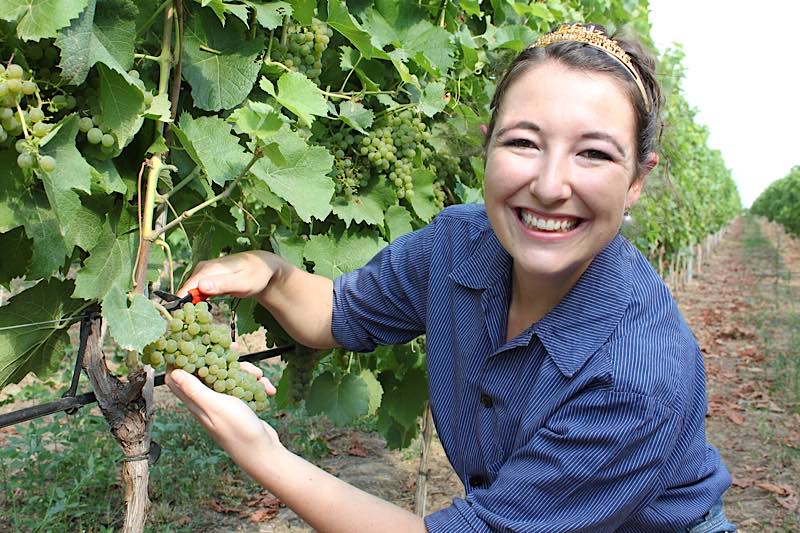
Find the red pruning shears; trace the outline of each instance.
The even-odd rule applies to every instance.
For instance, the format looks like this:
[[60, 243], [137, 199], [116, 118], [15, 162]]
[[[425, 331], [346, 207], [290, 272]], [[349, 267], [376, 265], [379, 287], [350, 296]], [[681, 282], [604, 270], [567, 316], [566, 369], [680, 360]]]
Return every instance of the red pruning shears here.
[[198, 288], [194, 288], [189, 290], [188, 294], [182, 298], [168, 292], [157, 290], [153, 292], [168, 303], [164, 304], [164, 308], [170, 311], [180, 308], [187, 303], [197, 304], [208, 299], [209, 295], [204, 293]]

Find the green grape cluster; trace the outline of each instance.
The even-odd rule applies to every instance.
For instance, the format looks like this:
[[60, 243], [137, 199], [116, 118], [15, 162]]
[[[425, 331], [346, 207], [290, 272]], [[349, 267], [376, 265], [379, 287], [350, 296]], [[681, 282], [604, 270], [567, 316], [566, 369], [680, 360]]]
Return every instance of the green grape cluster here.
[[105, 153], [109, 153], [113, 152], [116, 143], [116, 139], [110, 129], [101, 127], [101, 118], [98, 114], [91, 117], [84, 116], [79, 121], [79, 130], [86, 134], [86, 138], [89, 144], [94, 145], [99, 145], [99, 148]]
[[273, 41], [273, 50], [276, 60], [288, 67], [304, 74], [309, 78], [318, 83], [322, 70], [322, 55], [327, 48], [333, 33], [326, 23], [314, 18], [310, 27], [291, 25], [286, 26], [283, 30], [287, 33], [284, 44], [278, 40]]
[[267, 406], [267, 397], [263, 385], [250, 373], [240, 369], [238, 355], [230, 349], [231, 340], [226, 326], [213, 324], [211, 313], [206, 302], [201, 302], [196, 305], [189, 303], [171, 313], [172, 318], [168, 323], [167, 331], [163, 336], [146, 346], [143, 351], [143, 363], [157, 367], [167, 364], [194, 374], [216, 392], [224, 393], [241, 399], [256, 412], [264, 411]]
[[368, 185], [369, 175], [358, 165], [354, 164], [354, 159], [347, 154], [352, 153], [356, 143], [356, 139], [351, 133], [344, 133], [340, 131], [330, 136], [326, 144], [331, 150], [335, 157], [335, 193], [343, 195], [347, 201], [361, 187]]
[[295, 351], [294, 355], [287, 358], [287, 368], [290, 378], [288, 392], [288, 399], [290, 403], [296, 404], [305, 399], [312, 380], [314, 371], [320, 359], [321, 353], [306, 347], [298, 346]]
[[407, 109], [397, 114], [388, 115], [384, 123], [375, 128], [372, 135], [361, 137], [359, 154], [365, 157], [381, 179], [387, 179], [395, 185], [397, 198], [414, 198], [414, 190], [412, 173], [414, 166], [424, 166], [424, 162], [433, 153], [427, 142], [431, 136], [424, 122]]
[[46, 172], [52, 172], [57, 167], [54, 157], [39, 155], [39, 141], [51, 131], [53, 125], [47, 122], [45, 112], [42, 108], [42, 102], [38, 87], [31, 72], [26, 72], [22, 66], [12, 63], [6, 66], [0, 65], [0, 127], [0, 144], [10, 141], [15, 143], [15, 147], [18, 153], [17, 163], [20, 168], [27, 171], [37, 167]]

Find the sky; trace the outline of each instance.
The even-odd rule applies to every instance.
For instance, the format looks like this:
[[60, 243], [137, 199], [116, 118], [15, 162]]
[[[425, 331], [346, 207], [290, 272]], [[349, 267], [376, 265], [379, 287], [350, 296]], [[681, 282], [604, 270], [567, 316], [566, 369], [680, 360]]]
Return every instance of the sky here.
[[798, 24], [800, 20], [800, 2], [793, 0], [761, 0], [757, 2], [738, 0], [650, 0], [651, 35], [660, 51], [675, 43], [682, 43], [685, 55], [686, 78], [683, 85], [686, 98], [697, 111], [696, 120], [710, 129], [709, 144], [711, 148], [719, 149], [737, 185], [744, 207], [748, 207], [770, 183], [787, 175], [793, 166], [800, 164], [800, 46]]

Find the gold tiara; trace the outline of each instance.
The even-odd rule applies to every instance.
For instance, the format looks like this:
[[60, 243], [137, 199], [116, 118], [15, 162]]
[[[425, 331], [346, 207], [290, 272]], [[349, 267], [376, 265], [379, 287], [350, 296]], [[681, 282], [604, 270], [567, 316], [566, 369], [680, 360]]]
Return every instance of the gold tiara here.
[[646, 111], [650, 113], [650, 104], [642, 81], [628, 54], [617, 42], [607, 36], [593, 25], [576, 24], [563, 24], [555, 31], [540, 36], [530, 48], [544, 47], [559, 42], [571, 41], [584, 43], [603, 51], [616, 60], [628, 71], [633, 78], [642, 96]]

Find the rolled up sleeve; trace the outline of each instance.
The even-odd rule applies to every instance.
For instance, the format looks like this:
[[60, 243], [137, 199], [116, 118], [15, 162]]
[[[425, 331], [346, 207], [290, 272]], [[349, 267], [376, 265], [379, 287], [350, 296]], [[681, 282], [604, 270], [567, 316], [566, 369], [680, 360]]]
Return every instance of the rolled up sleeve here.
[[464, 499], [454, 499], [453, 505], [425, 518], [429, 532], [503, 531], [548, 533], [587, 531], [596, 532], [613, 531], [660, 493], [664, 488], [665, 466], [674, 450], [682, 419], [675, 411], [650, 397], [634, 393], [603, 390], [591, 390], [582, 393], [561, 408], [505, 461], [489, 487], [475, 489]]
[[399, 344], [409, 341], [425, 332], [428, 287], [433, 241], [436, 230], [436, 220], [423, 228], [400, 237], [382, 250], [365, 266], [334, 279], [332, 330], [334, 338], [346, 349], [356, 351], [372, 351], [376, 345]]

